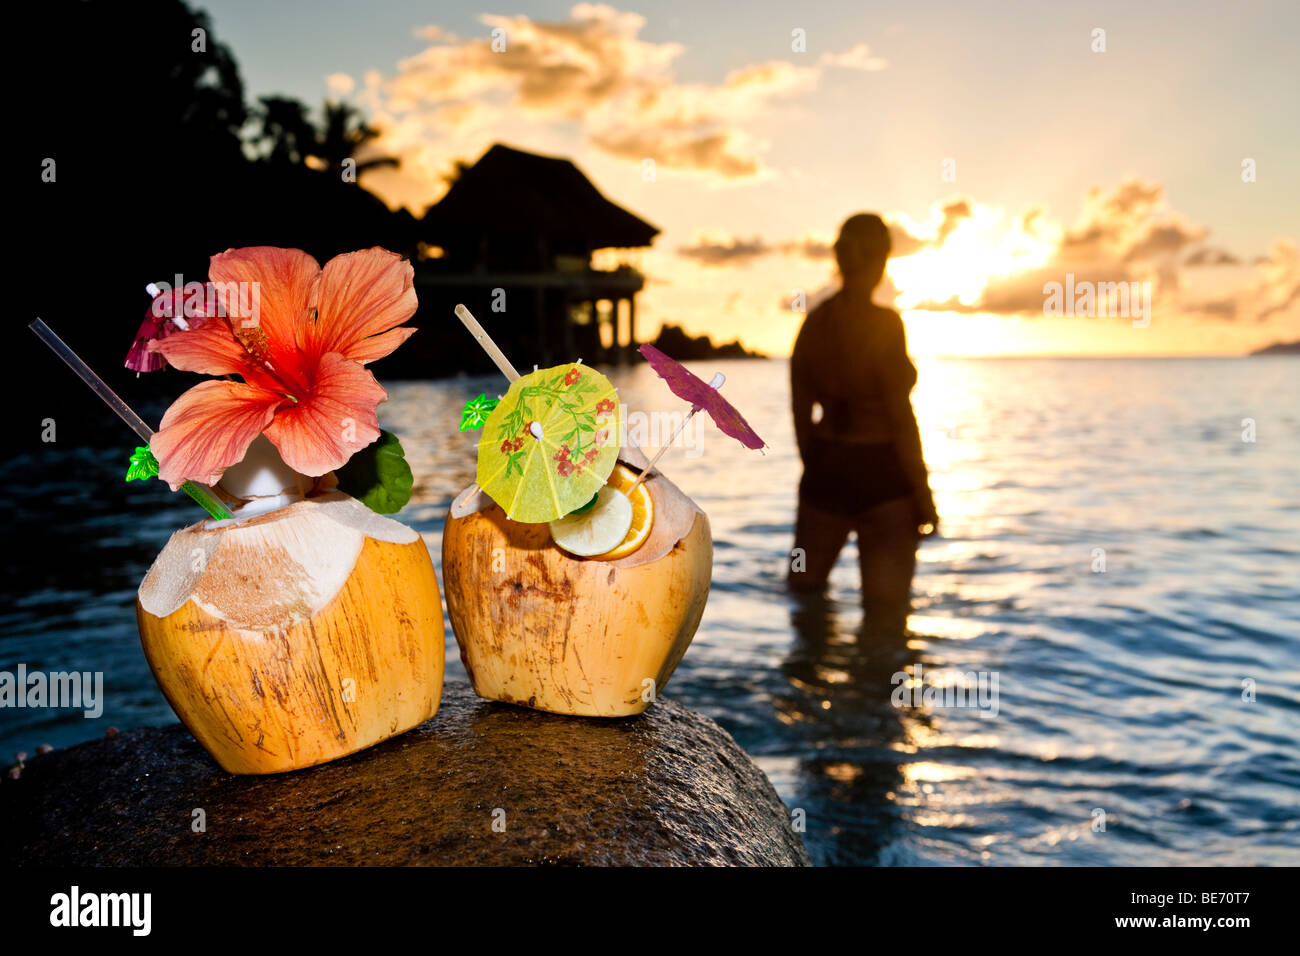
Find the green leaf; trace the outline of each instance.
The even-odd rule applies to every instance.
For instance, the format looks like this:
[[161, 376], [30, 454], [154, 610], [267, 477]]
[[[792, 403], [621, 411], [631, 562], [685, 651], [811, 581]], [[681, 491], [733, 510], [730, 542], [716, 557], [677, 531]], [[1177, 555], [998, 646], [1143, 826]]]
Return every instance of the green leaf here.
[[131, 456], [129, 465], [125, 480], [129, 482], [133, 480], [145, 480], [157, 476], [158, 472], [158, 463], [148, 446], [140, 446], [135, 449]]
[[480, 428], [485, 424], [490, 413], [500, 402], [496, 399], [489, 399], [482, 392], [478, 397], [467, 402], [463, 408], [460, 426], [461, 431]]
[[376, 442], [354, 454], [351, 459], [335, 472], [339, 482], [339, 489], [352, 496], [380, 514], [391, 514], [400, 511], [410, 499], [413, 486], [413, 476], [397, 436], [383, 430]]

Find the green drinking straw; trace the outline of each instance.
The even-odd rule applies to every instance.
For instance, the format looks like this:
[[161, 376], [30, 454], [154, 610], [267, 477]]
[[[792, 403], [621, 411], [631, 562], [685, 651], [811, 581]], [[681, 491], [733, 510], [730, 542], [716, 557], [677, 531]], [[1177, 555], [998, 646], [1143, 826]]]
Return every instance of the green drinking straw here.
[[[89, 366], [40, 319], [36, 318], [28, 327], [65, 362], [147, 445], [154, 432]], [[230, 519], [235, 516], [207, 485], [187, 480], [181, 488], [214, 519]]]

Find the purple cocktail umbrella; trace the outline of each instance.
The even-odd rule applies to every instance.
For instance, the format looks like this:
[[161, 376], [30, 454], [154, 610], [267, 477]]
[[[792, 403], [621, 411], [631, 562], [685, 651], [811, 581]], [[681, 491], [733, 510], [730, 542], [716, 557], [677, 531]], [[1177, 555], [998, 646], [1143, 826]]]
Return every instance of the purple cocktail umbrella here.
[[641, 345], [639, 350], [653, 370], [664, 380], [675, 395], [691, 403], [692, 408], [676, 431], [644, 469], [632, 487], [641, 482], [676, 439], [692, 416], [702, 410], [707, 411], [719, 429], [749, 448], [762, 450], [765, 444], [736, 409], [717, 391], [726, 379], [720, 372], [707, 384], [679, 363], [652, 345]]
[[718, 388], [724, 380], [720, 372], [715, 378], [716, 384], [705, 382], [676, 361], [652, 345], [641, 345], [639, 350], [650, 365], [676, 395], [692, 404], [692, 414], [701, 410], [707, 411], [719, 429], [751, 449], [762, 449], [766, 443], [757, 435], [740, 414], [719, 392]]

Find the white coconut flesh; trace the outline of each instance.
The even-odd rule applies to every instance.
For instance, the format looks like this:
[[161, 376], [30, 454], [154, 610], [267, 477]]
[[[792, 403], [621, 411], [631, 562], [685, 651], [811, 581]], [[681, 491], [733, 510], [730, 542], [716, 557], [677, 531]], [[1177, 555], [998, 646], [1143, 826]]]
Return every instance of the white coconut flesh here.
[[231, 507], [234, 519], [208, 521], [208, 529], [217, 529], [285, 507], [304, 498], [315, 480], [297, 472], [285, 463], [274, 444], [263, 433], [253, 441], [240, 462], [226, 469], [216, 487], [231, 497], [240, 499], [242, 503]]
[[207, 613], [237, 629], [278, 630], [314, 616], [336, 596], [352, 572], [366, 538], [397, 544], [410, 544], [420, 537], [412, 528], [378, 514], [341, 491], [299, 500], [270, 514], [213, 529], [201, 522], [175, 532], [148, 572], [137, 593], [143, 610], [157, 617], [166, 617], [190, 600]]

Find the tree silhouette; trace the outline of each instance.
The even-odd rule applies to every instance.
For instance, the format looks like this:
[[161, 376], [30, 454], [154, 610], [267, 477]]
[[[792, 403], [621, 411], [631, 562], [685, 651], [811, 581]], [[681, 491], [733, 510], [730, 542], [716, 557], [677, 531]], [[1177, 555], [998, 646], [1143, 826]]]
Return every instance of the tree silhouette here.
[[[16, 188], [7, 208], [20, 249], [5, 322], [21, 327], [38, 315], [47, 320], [115, 388], [134, 402], [154, 392], [176, 395], [174, 375], [134, 377], [121, 363], [147, 305], [146, 283], [206, 277], [210, 256], [232, 246], [275, 245], [302, 248], [322, 262], [343, 251], [375, 245], [413, 254], [417, 242], [415, 222], [406, 211], [394, 213], [357, 183], [344, 184], [337, 165], [374, 142], [376, 135], [354, 107], [329, 104], [317, 115], [292, 98], [270, 97], [248, 105], [236, 61], [205, 15], [180, 0], [46, 0], [16, 5], [6, 29], [21, 39], [31, 94], [17, 99]], [[0, 377], [6, 407], [40, 407], [60, 422], [60, 440], [88, 440], [100, 415], [45, 348], [24, 328], [19, 337], [21, 374]], [[396, 162], [379, 156], [358, 162], [357, 172]]]
[[257, 128], [250, 141], [263, 160], [274, 165], [287, 166], [303, 165], [315, 154], [317, 143], [317, 132], [308, 115], [306, 106], [297, 99], [275, 96], [263, 96], [252, 113]]
[[274, 96], [261, 97], [254, 113], [255, 130], [248, 139], [255, 152], [263, 161], [280, 166], [304, 166], [337, 174], [347, 159], [355, 160], [355, 171], [358, 175], [372, 169], [399, 166], [399, 160], [388, 155], [357, 160], [359, 150], [379, 136], [379, 131], [366, 123], [359, 109], [345, 102], [326, 101], [322, 107], [319, 127], [313, 120], [306, 105], [296, 99]]
[[[327, 101], [323, 108], [323, 123], [317, 137], [318, 154], [326, 163], [328, 168], [338, 170], [346, 159], [355, 159], [362, 148], [380, 135], [378, 130], [367, 124], [359, 110], [349, 103]], [[389, 156], [379, 156], [357, 161], [356, 170], [358, 175], [370, 169], [399, 166], [399, 159]]]

